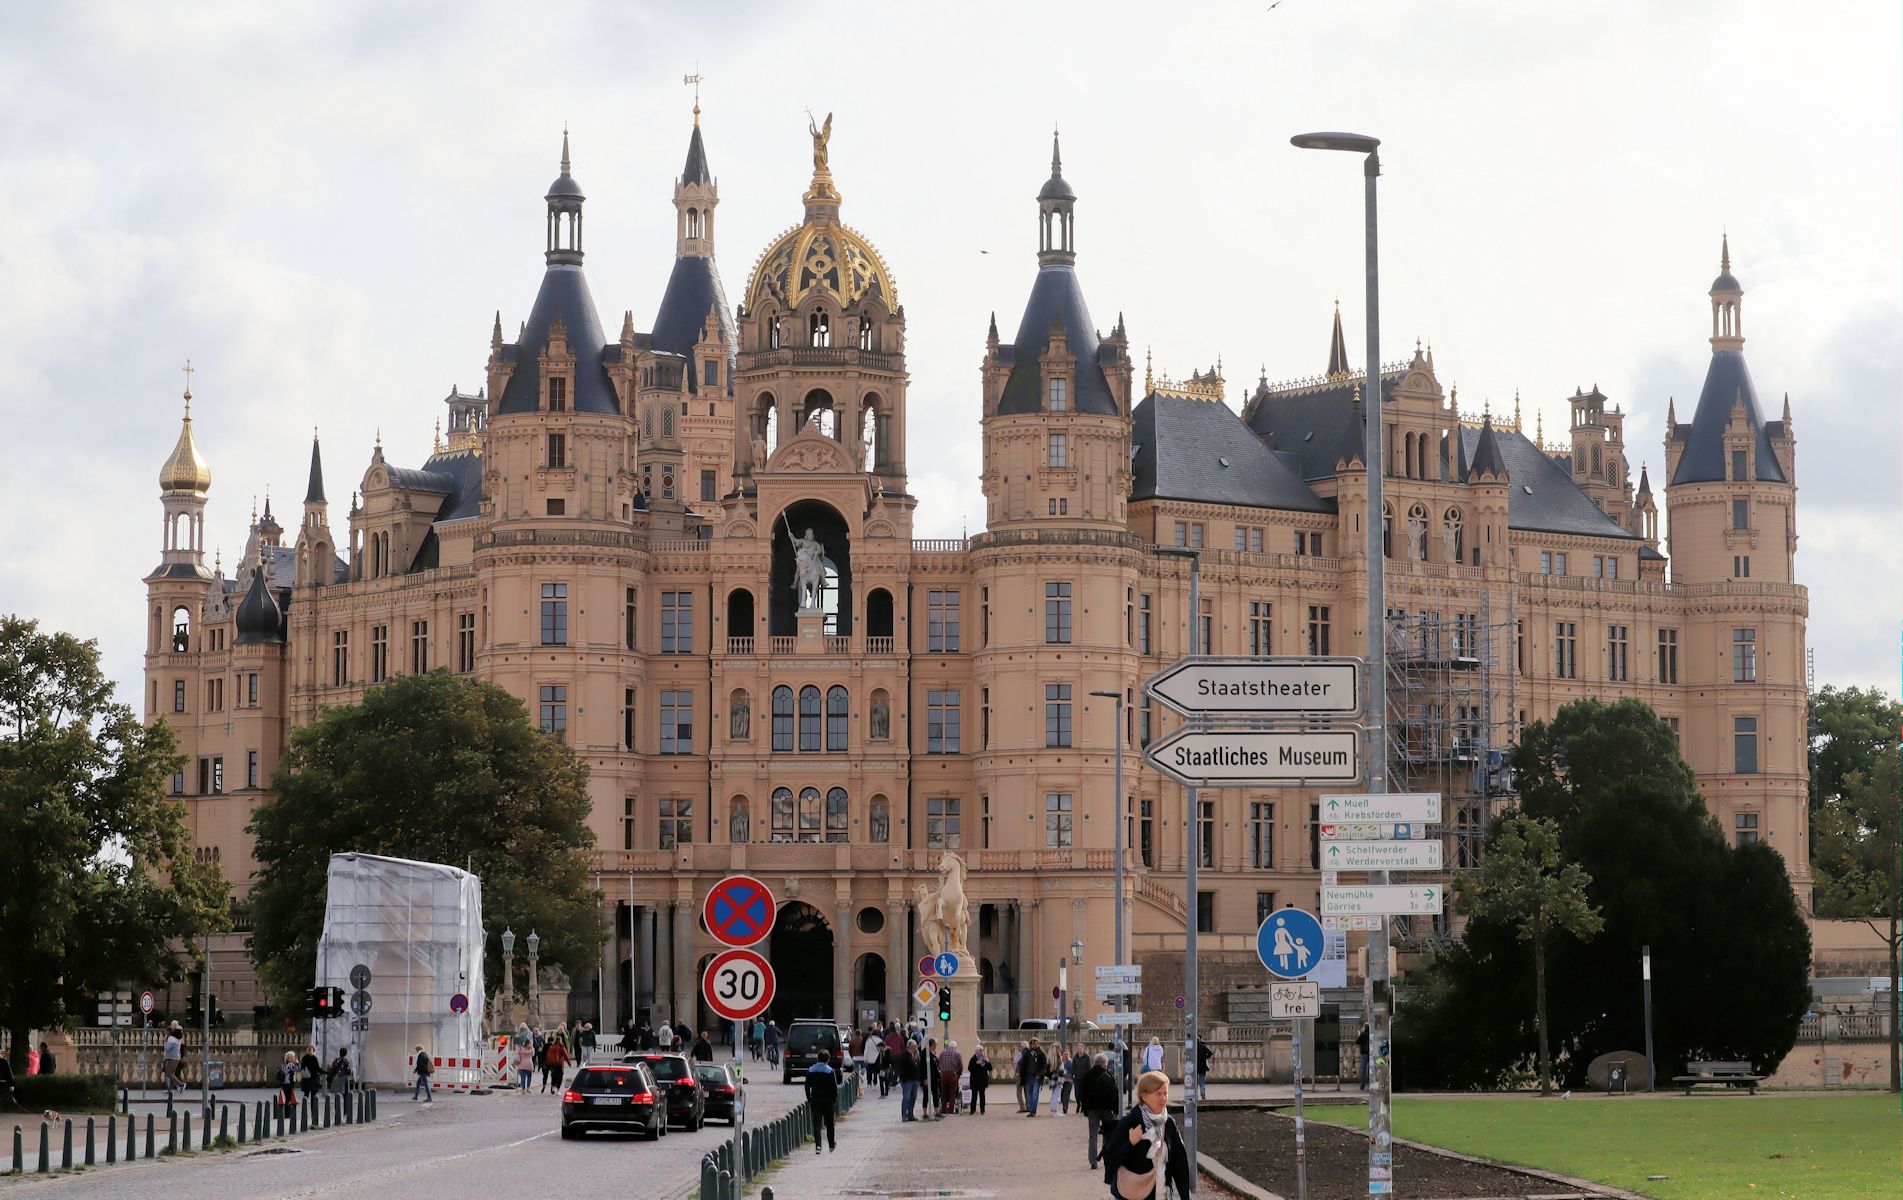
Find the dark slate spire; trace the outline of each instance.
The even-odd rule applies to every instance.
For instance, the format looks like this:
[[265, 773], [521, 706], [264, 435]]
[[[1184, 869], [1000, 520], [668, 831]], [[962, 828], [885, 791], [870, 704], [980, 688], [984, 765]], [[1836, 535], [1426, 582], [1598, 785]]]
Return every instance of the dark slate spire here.
[[327, 501], [324, 492], [319, 442], [314, 431], [307, 493], [304, 502], [306, 504], [323, 504]]
[[1352, 368], [1349, 362], [1341, 320], [1338, 301], [1335, 306], [1331, 344], [1326, 375], [1330, 379], [1346, 378], [1352, 373]]
[[1469, 479], [1488, 475], [1505, 481], [1508, 474], [1488, 415], [1483, 422], [1469, 469]]
[[1684, 446], [1669, 484], [1679, 484], [1724, 481], [1727, 477], [1726, 430], [1737, 412], [1756, 443], [1754, 455], [1755, 480], [1786, 483], [1781, 463], [1773, 449], [1756, 391], [1742, 352], [1741, 303], [1743, 288], [1730, 271], [1727, 235], [1721, 254], [1721, 273], [1710, 289], [1713, 316], [1712, 355], [1705, 380], [1689, 426], [1675, 423], [1675, 408], [1668, 416], [1668, 424]]
[[713, 182], [708, 165], [699, 122], [699, 110], [696, 104], [694, 122], [682, 176], [682, 182], [708, 184]]
[[1649, 482], [1649, 475], [1646, 465], [1642, 464], [1641, 478], [1638, 485], [1637, 494], [1640, 497], [1646, 497], [1651, 495], [1651, 488]]
[[1051, 177], [1039, 192], [1038, 199], [1057, 199], [1074, 201], [1077, 197], [1070, 185], [1062, 178], [1061, 155], [1058, 130], [1053, 129], [1053, 152]]
[[236, 613], [236, 644], [282, 643], [284, 639], [282, 631], [282, 613], [267, 581], [263, 561], [261, 557], [253, 567], [250, 586]]

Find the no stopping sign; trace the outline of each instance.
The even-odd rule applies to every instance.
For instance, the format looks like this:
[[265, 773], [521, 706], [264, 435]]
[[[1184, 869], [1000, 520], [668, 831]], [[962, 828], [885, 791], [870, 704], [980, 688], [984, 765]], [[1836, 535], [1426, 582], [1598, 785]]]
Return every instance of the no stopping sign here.
[[752, 950], [732, 949], [719, 954], [711, 960], [703, 975], [703, 995], [712, 1011], [726, 1021], [747, 1021], [765, 1011], [771, 1005], [776, 985], [774, 972], [766, 960]]

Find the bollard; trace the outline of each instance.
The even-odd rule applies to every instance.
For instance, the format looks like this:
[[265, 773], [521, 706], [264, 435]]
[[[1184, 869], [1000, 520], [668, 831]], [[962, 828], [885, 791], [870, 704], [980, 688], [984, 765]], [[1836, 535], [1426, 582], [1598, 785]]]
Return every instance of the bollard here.
[[42, 1174], [49, 1173], [50, 1169], [49, 1147], [50, 1137], [50, 1131], [48, 1123], [42, 1121], [40, 1129], [40, 1136], [37, 1172]]
[[248, 1114], [240, 1101], [237, 1125], [237, 1144], [241, 1146], [245, 1143], [248, 1122]]
[[148, 1112], [146, 1122], [144, 1146], [144, 1158], [151, 1159], [155, 1154], [155, 1119], [154, 1114]]
[[71, 1117], [63, 1120], [63, 1144], [62, 1165], [61, 1169], [70, 1171], [73, 1167], [73, 1123]]
[[276, 1112], [276, 1136], [285, 1137], [285, 1107], [280, 1098], [275, 1102]]
[[718, 1185], [718, 1176], [711, 1155], [703, 1157], [701, 1165], [699, 1194], [700, 1200], [716, 1200]]
[[96, 1164], [95, 1153], [95, 1117], [88, 1116], [86, 1122], [86, 1132], [83, 1161], [84, 1165], [89, 1167]]
[[252, 1143], [263, 1141], [267, 1134], [263, 1101], [254, 1102], [254, 1108], [251, 1119], [252, 1127]]
[[310, 1124], [309, 1118], [311, 1105], [308, 1096], [302, 1096], [299, 1101], [296, 1108], [297, 1120], [297, 1132], [307, 1132]]
[[13, 1141], [12, 1170], [15, 1175], [21, 1175], [25, 1173], [24, 1141], [21, 1127], [16, 1125], [13, 1132]]
[[718, 1200], [733, 1200], [734, 1194], [733, 1179], [730, 1172], [723, 1169], [717, 1174]]
[[174, 1148], [186, 1152], [190, 1152], [192, 1148], [192, 1119], [191, 1114], [188, 1110], [183, 1116], [183, 1141], [182, 1146], [174, 1139]]
[[762, 1189], [759, 1200], [774, 1200], [774, 1193], [772, 1187], [766, 1187]]
[[229, 1137], [229, 1105], [220, 1105], [219, 1140], [221, 1144], [227, 1141]]
[[351, 1124], [352, 1110], [351, 1093], [347, 1090], [338, 1097], [338, 1105], [341, 1123], [345, 1125]]
[[121, 1097], [120, 1112], [129, 1114], [129, 1087], [122, 1088]]
[[106, 1163], [110, 1165], [117, 1162], [117, 1134], [116, 1113], [108, 1116], [105, 1141], [106, 1145]]

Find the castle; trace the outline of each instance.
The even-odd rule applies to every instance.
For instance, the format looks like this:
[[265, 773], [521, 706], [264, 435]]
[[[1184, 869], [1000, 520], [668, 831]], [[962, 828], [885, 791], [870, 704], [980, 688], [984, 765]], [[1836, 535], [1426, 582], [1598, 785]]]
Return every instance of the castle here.
[[[716, 949], [696, 920], [708, 884], [738, 870], [772, 882], [783, 906], [769, 950], [781, 977], [776, 1014], [905, 1014], [918, 942], [912, 893], [948, 849], [965, 857], [987, 1022], [1048, 1014], [1057, 962], [1112, 963], [1114, 821], [1124, 823], [1131, 939], [1138, 959], [1162, 960], [1194, 913], [1209, 955], [1253, 964], [1253, 930], [1270, 908], [1317, 899], [1318, 788], [1204, 790], [1192, 815], [1183, 790], [1141, 766], [1140, 747], [1173, 726], [1142, 697], [1143, 679], [1184, 653], [1360, 655], [1366, 644], [1364, 411], [1380, 397], [1393, 787], [1445, 792], [1450, 866], [1468, 866], [1486, 815], [1512, 790], [1503, 757], [1521, 727], [1580, 697], [1640, 697], [1670, 722], [1726, 835], [1774, 845], [1806, 903], [1805, 588], [1795, 583], [1795, 461], [1790, 409], [1767, 421], [1743, 358], [1742, 291], [1728, 258], [1711, 287], [1710, 370], [1688, 424], [1668, 409], [1662, 482], [1669, 565], [1649, 472], [1631, 473], [1620, 410], [1595, 388], [1575, 392], [1563, 441], [1460, 408], [1422, 348], [1371, 383], [1351, 366], [1337, 314], [1325, 371], [1286, 385], [1260, 381], [1237, 414], [1216, 369], [1174, 383], [1136, 369], [1122, 316], [1104, 332], [1084, 300], [1077, 207], [1054, 141], [1050, 177], [1036, 194], [1036, 270], [1014, 332], [991, 322], [973, 400], [983, 439], [984, 531], [965, 539], [915, 539], [907, 472], [906, 316], [894, 275], [872, 242], [844, 222], [826, 120], [797, 223], [769, 243], [731, 305], [715, 260], [718, 198], [697, 108], [675, 189], [676, 254], [660, 308], [644, 333], [629, 312], [608, 340], [584, 275], [583, 203], [564, 134], [560, 174], [546, 193], [546, 274], [513, 340], [495, 318], [483, 388], [446, 396], [447, 437], [420, 466], [397, 466], [376, 446], [336, 538], [317, 441], [295, 531], [255, 512], [235, 579], [204, 564], [209, 469], [193, 440], [191, 406], [161, 474], [162, 561], [147, 577], [146, 718], [172, 722], [191, 765], [172, 780], [199, 849], [247, 891], [250, 810], [265, 797], [291, 728], [399, 673], [442, 669], [499, 683], [587, 762], [608, 941], [600, 976], [574, 980], [573, 1011], [599, 1019], [697, 1014], [700, 967]], [[1187, 818], [1201, 822], [1201, 891], [1183, 895]], [[797, 551], [819, 545], [810, 594], [795, 596]], [[1173, 547], [1200, 551], [1200, 612], [1189, 612], [1189, 566]], [[1403, 942], [1445, 936], [1440, 922], [1416, 921]]]

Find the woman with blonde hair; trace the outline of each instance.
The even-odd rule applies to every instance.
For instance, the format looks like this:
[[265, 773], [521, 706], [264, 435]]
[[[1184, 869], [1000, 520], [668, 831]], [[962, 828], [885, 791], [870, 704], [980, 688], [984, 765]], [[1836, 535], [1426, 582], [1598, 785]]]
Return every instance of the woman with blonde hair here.
[[1136, 1082], [1137, 1103], [1110, 1128], [1103, 1154], [1105, 1184], [1110, 1185], [1112, 1200], [1151, 1200], [1162, 1195], [1162, 1185], [1166, 1182], [1177, 1197], [1187, 1200], [1191, 1193], [1187, 1152], [1179, 1130], [1168, 1112], [1169, 1078], [1160, 1071], [1146, 1071]]
[[1164, 1050], [1159, 1037], [1153, 1036], [1143, 1053], [1143, 1069], [1147, 1072], [1159, 1072], [1163, 1070]]

